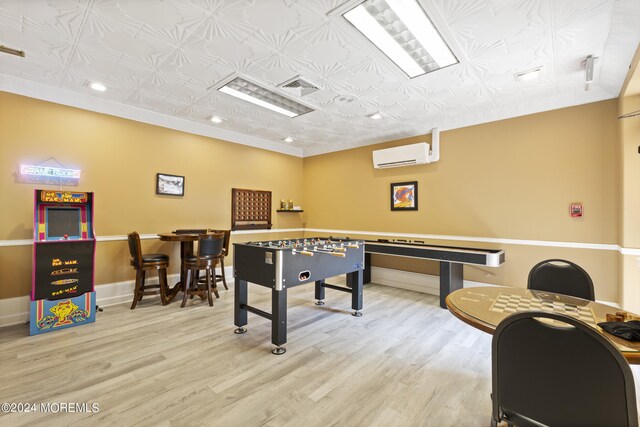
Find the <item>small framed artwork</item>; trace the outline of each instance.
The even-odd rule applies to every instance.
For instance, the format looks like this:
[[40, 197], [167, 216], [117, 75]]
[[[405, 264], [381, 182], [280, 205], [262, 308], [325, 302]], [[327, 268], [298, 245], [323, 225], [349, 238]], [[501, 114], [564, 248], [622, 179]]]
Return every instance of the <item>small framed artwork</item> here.
[[390, 188], [391, 210], [398, 210], [402, 211], [407, 210], [418, 210], [418, 181], [412, 181], [410, 182], [392, 183]]
[[185, 177], [181, 176], [159, 173], [157, 173], [156, 182], [156, 194], [163, 195], [184, 196]]

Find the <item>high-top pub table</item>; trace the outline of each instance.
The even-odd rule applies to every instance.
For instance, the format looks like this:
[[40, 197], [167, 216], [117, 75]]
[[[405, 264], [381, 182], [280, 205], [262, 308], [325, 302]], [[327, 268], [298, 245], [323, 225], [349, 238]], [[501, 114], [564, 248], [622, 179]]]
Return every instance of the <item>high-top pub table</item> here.
[[640, 342], [633, 342], [622, 339], [603, 331], [597, 324], [606, 321], [606, 314], [615, 314], [623, 310], [607, 305], [588, 300], [555, 293], [518, 288], [497, 286], [466, 288], [454, 291], [446, 299], [446, 304], [451, 313], [464, 322], [482, 331], [493, 334], [499, 323], [511, 314], [527, 311], [545, 311], [563, 314], [579, 319], [595, 329], [611, 341], [620, 351], [630, 364], [640, 364]]
[[177, 294], [177, 293], [184, 290], [184, 284], [186, 281], [187, 271], [184, 267], [183, 259], [193, 255], [194, 242], [198, 240], [199, 234], [206, 233], [207, 229], [194, 229], [192, 230], [177, 230], [173, 232], [165, 233], [159, 233], [158, 236], [161, 241], [167, 241], [180, 242], [181, 254], [180, 281], [175, 284], [168, 297], [170, 302]]

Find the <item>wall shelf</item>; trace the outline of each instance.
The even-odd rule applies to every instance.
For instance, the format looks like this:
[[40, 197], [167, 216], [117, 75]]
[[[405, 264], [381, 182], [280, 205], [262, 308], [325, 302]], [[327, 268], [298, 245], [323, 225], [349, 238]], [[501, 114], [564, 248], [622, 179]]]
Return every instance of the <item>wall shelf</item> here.
[[277, 212], [288, 212], [297, 213], [304, 212], [304, 210], [298, 210], [290, 209], [292, 210], [284, 209], [278, 209]]

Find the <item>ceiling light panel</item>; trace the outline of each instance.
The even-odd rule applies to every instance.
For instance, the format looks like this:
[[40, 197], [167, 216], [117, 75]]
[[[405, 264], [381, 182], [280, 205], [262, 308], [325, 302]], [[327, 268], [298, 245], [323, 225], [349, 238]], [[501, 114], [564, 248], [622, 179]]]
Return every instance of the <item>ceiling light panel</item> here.
[[450, 65], [459, 63], [428, 17], [416, 0], [367, 0], [342, 15], [344, 18], [363, 34], [411, 78], [431, 72]]
[[262, 87], [239, 77], [237, 77], [218, 89], [222, 92], [271, 110], [292, 118], [315, 110]]

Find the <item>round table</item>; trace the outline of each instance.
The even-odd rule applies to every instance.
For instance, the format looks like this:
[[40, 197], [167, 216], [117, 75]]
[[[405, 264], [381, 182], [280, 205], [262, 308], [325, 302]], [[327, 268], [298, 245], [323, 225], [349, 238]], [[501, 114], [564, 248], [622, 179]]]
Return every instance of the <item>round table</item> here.
[[158, 236], [161, 241], [165, 241], [180, 242], [181, 250], [181, 258], [180, 279], [171, 290], [169, 297], [169, 302], [175, 297], [177, 293], [183, 290], [183, 285], [186, 280], [186, 270], [183, 262], [184, 258], [193, 255], [194, 242], [198, 240], [199, 234], [189, 233], [177, 233], [170, 232], [166, 233], [159, 233]]
[[[464, 322], [482, 331], [492, 334], [500, 322], [513, 313], [532, 310], [539, 311], [547, 311], [569, 315], [587, 323], [611, 341], [620, 351], [630, 364], [640, 364], [640, 342], [628, 341], [610, 334], [602, 330], [596, 323], [606, 322], [606, 315], [616, 313], [624, 310], [604, 304], [565, 295], [519, 288], [496, 286], [489, 287], [474, 287], [457, 290], [448, 295], [446, 299], [446, 304], [451, 313]], [[640, 317], [630, 312], [631, 316]]]

